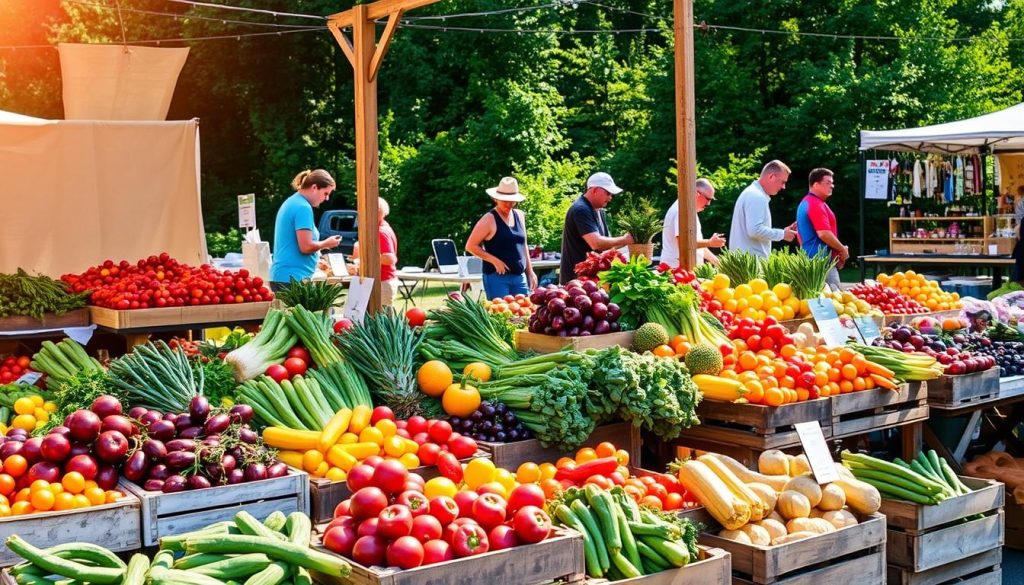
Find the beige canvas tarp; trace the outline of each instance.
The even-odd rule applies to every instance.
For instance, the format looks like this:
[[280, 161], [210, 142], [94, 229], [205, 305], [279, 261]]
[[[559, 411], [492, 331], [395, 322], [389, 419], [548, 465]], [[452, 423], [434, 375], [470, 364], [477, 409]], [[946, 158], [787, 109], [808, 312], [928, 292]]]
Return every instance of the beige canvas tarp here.
[[106, 259], [132, 261], [165, 251], [184, 263], [200, 264], [207, 258], [200, 200], [198, 120], [162, 122], [84, 121], [52, 121], [0, 114], [0, 218], [0, 272], [9, 273], [19, 267], [53, 276], [83, 270]]

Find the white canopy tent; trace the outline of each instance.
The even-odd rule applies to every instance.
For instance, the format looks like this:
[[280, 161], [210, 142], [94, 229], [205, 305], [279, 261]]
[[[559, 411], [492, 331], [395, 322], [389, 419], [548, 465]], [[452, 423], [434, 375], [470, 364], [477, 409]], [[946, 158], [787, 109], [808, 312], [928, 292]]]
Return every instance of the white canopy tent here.
[[1024, 152], [1024, 103], [976, 117], [947, 123], [921, 127], [893, 130], [860, 132], [860, 150], [876, 149], [880, 150], [962, 155], [969, 154], [1011, 152]]

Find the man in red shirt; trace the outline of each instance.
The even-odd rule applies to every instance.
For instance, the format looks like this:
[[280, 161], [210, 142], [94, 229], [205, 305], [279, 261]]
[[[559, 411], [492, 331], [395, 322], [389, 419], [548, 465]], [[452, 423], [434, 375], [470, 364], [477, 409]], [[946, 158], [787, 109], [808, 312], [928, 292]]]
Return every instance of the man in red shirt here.
[[834, 187], [834, 174], [830, 169], [816, 168], [809, 175], [809, 191], [799, 205], [797, 211], [797, 227], [799, 243], [809, 256], [814, 256], [823, 250], [829, 250], [838, 265], [829, 272], [826, 282], [834, 290], [840, 290], [840, 280], [837, 268], [844, 265], [849, 256], [848, 248], [841, 243], [837, 236], [838, 232], [836, 218], [826, 201], [832, 194]]

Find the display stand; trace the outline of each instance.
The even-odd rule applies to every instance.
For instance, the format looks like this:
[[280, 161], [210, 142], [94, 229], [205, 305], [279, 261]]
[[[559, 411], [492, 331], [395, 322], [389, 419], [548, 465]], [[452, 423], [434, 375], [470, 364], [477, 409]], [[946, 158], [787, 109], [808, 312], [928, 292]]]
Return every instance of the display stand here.
[[212, 326], [242, 325], [261, 324], [271, 306], [270, 301], [248, 303], [126, 310], [117, 310], [93, 306], [89, 307], [92, 322], [102, 330], [121, 336], [126, 340], [128, 350], [147, 342], [153, 333], [203, 329]]

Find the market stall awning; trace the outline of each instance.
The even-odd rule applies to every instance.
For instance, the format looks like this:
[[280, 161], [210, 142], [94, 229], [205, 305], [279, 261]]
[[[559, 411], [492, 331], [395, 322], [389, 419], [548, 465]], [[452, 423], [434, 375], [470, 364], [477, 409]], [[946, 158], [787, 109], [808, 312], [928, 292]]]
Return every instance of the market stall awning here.
[[860, 150], [872, 149], [936, 153], [943, 154], [971, 154], [989, 150], [996, 153], [1001, 152], [1024, 151], [1024, 103], [973, 118], [923, 127], [881, 131], [860, 131]]

